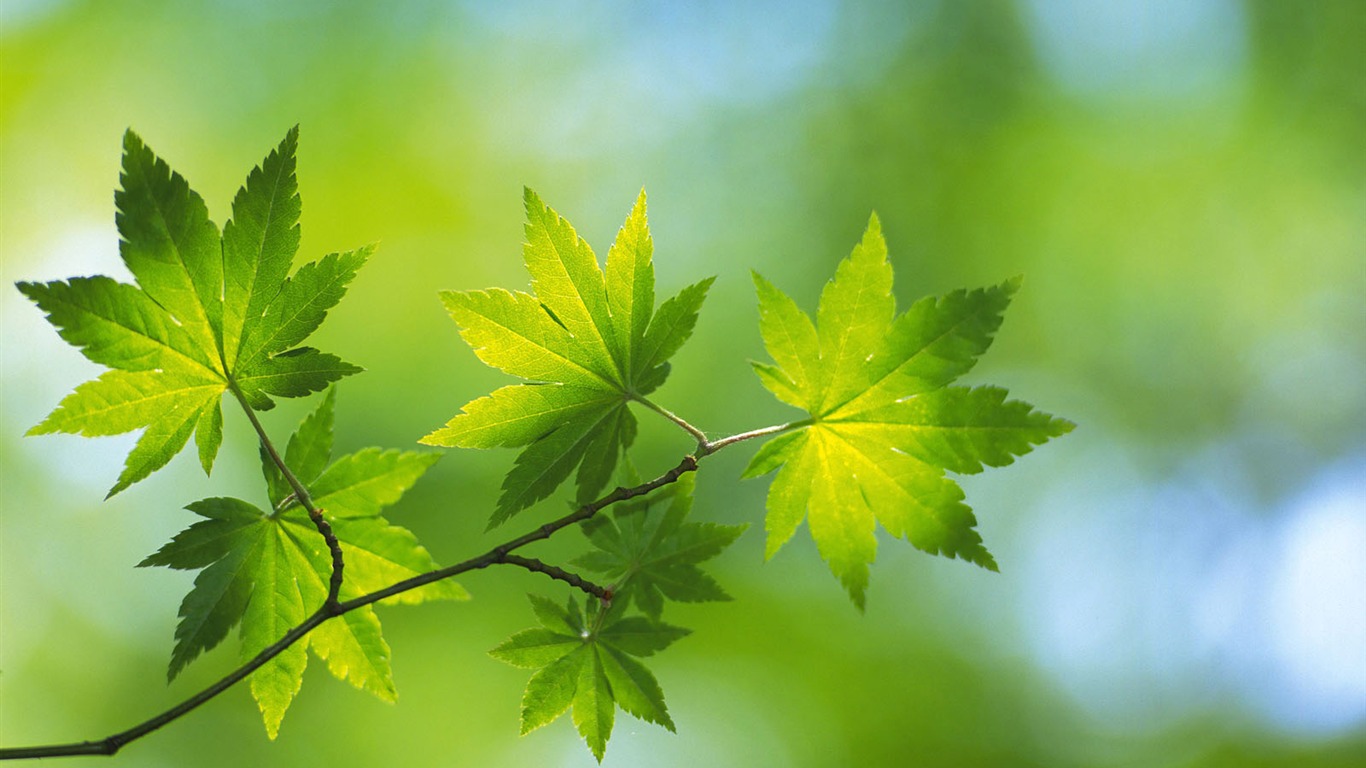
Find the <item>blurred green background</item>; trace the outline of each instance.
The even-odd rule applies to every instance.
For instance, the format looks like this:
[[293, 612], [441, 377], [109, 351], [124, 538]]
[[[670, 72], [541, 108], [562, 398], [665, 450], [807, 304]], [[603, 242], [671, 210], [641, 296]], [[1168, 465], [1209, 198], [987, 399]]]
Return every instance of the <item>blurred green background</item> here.
[[[1027, 276], [992, 350], [972, 375], [1079, 423], [1078, 431], [1007, 468], [962, 480], [1002, 572], [989, 573], [884, 539], [865, 616], [853, 609], [803, 533], [772, 562], [762, 564], [763, 481], [738, 481], [749, 447], [710, 459], [699, 479], [699, 515], [753, 527], [714, 567], [735, 602], [677, 609], [672, 619], [696, 630], [653, 664], [679, 728], [677, 736], [619, 714], [606, 765], [717, 766], [1318, 766], [1366, 764], [1366, 240], [1366, 3], [1216, 0], [926, 2], [137, 2], [2, 0], [0, 29], [0, 283], [123, 271], [112, 210], [123, 129], [132, 126], [203, 195], [219, 225], [245, 173], [299, 122], [304, 260], [378, 240], [382, 246], [315, 340], [368, 370], [339, 389], [339, 451], [371, 444], [405, 447], [506, 378], [479, 365], [434, 297], [439, 288], [523, 287], [521, 186], [532, 185], [603, 254], [641, 186], [648, 188], [661, 294], [717, 274], [707, 309], [658, 401], [719, 436], [790, 417], [758, 384], [745, 361], [763, 357], [748, 269], [761, 270], [808, 308], [875, 208], [889, 237], [900, 300]], [[230, 412], [226, 448], [210, 480], [189, 455], [110, 502], [101, 502], [134, 438], [20, 437], [74, 386], [97, 373], [14, 289], [0, 289], [0, 745], [14, 746], [107, 736], [184, 697], [233, 666], [235, 642], [225, 643], [167, 688], [163, 677], [187, 574], [131, 568], [190, 520], [181, 505], [207, 495], [261, 496], [249, 427]], [[269, 743], [244, 686], [116, 757], [120, 765], [592, 765], [567, 719], [519, 740], [516, 712], [526, 673], [489, 660], [484, 651], [532, 621], [523, 593], [564, 594], [539, 576], [499, 570], [466, 577], [474, 602], [383, 611], [401, 702], [390, 707], [331, 679], [315, 661], [277, 742]], [[507, 537], [482, 531], [512, 451], [448, 455], [391, 515], [450, 563]], [[647, 471], [672, 465], [688, 443], [648, 416], [638, 463]], [[266, 426], [283, 435], [313, 403], [291, 402], [269, 414]], [[564, 508], [556, 498], [513, 523], [517, 531]], [[571, 540], [537, 548], [549, 559], [578, 552]]]

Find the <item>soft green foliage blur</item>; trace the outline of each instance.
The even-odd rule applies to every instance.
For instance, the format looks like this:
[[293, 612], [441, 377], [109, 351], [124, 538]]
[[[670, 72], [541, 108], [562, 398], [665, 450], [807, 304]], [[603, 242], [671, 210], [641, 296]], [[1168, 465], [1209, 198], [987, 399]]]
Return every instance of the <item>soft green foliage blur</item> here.
[[[203, 195], [209, 219], [227, 221], [244, 173], [298, 123], [302, 261], [377, 241], [379, 247], [311, 342], [367, 369], [339, 384], [336, 450], [412, 446], [471, 400], [508, 383], [462, 343], [436, 292], [524, 286], [521, 189], [534, 186], [594, 244], [609, 244], [640, 188], [648, 188], [658, 296], [716, 275], [695, 330], [654, 399], [717, 437], [791, 418], [755, 379], [748, 361], [765, 358], [749, 269], [763, 273], [809, 312], [873, 209], [881, 214], [900, 303], [1025, 275], [990, 352], [963, 383], [997, 383], [1079, 423], [1078, 431], [1004, 470], [961, 479], [1001, 573], [891, 545], [880, 548], [866, 613], [858, 614], [803, 536], [767, 563], [756, 525], [709, 567], [733, 601], [671, 607], [668, 619], [693, 631], [650, 660], [678, 732], [619, 720], [604, 765], [960, 765], [1348, 766], [1366, 756], [1361, 549], [1366, 468], [1366, 151], [1366, 82], [1359, 76], [1366, 12], [1358, 1], [1018, 2], [687, 4], [25, 2], [0, 4], [0, 284], [120, 273], [114, 200], [123, 132], [131, 127]], [[209, 480], [192, 454], [105, 502], [134, 438], [20, 437], [78, 385], [100, 373], [57, 336], [28, 299], [12, 288], [0, 294], [0, 744], [12, 746], [101, 737], [178, 701], [235, 665], [235, 650], [214, 650], [163, 685], [187, 574], [131, 567], [193, 520], [185, 500], [230, 495], [266, 508], [252, 434], [239, 415], [225, 410], [223, 448]], [[274, 743], [243, 686], [115, 757], [122, 765], [593, 765], [569, 721], [516, 736], [526, 673], [489, 659], [486, 651], [530, 624], [526, 593], [564, 600], [563, 587], [537, 574], [492, 570], [461, 579], [474, 600], [382, 611], [399, 701], [391, 706], [337, 684], [316, 665]], [[502, 540], [483, 532], [513, 453], [453, 450], [385, 514], [448, 563]], [[751, 449], [736, 447], [703, 466], [691, 520], [757, 524], [765, 504], [762, 481], [738, 481]], [[691, 444], [668, 425], [641, 420], [637, 461], [646, 475], [672, 465]], [[264, 419], [283, 438], [317, 403], [284, 401]], [[564, 490], [510, 522], [530, 526], [565, 510]], [[564, 562], [586, 548], [569, 537], [527, 553]]]

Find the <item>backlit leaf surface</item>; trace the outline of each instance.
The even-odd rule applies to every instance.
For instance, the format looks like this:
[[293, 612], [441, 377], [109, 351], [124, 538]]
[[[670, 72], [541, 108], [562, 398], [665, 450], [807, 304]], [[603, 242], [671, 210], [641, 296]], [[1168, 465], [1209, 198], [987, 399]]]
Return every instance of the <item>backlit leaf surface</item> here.
[[668, 375], [668, 360], [691, 333], [711, 278], [688, 287], [655, 310], [653, 248], [646, 218], [646, 203], [643, 191], [609, 251], [604, 271], [591, 249], [570, 224], [527, 189], [524, 261], [532, 280], [532, 293], [499, 289], [443, 292], [440, 297], [466, 340], [483, 362], [528, 382], [502, 388], [469, 403], [446, 426], [422, 439], [426, 444], [472, 448], [511, 447], [523, 449], [506, 478], [491, 526], [553, 493], [576, 470], [577, 502], [586, 503], [602, 492], [622, 453], [634, 440], [638, 425], [626, 404], [660, 386]]
[[[324, 604], [332, 571], [331, 555], [320, 533], [271, 462], [264, 462], [270, 512], [234, 498], [210, 498], [187, 507], [202, 518], [140, 564], [201, 571], [181, 606], [169, 673], [172, 679], [195, 657], [219, 644], [234, 626], [240, 625], [241, 658], [248, 661]], [[316, 412], [305, 418], [288, 443], [285, 461], [327, 517], [341, 545], [345, 565], [340, 601], [351, 599], [438, 567], [412, 533], [385, 520], [380, 511], [396, 502], [438, 457], [433, 454], [368, 449], [330, 461], [335, 393], [330, 391]], [[366, 606], [327, 621], [252, 674], [250, 685], [272, 739], [302, 682], [309, 648], [335, 676], [390, 702], [396, 697], [389, 660], [391, 655], [373, 607]], [[414, 603], [439, 599], [465, 600], [469, 595], [449, 578], [390, 598], [387, 602]]]
[[332, 355], [301, 345], [344, 294], [347, 285], [372, 252], [371, 247], [327, 256], [288, 275], [298, 246], [300, 205], [295, 175], [297, 128], [252, 172], [232, 203], [232, 217], [220, 234], [200, 196], [130, 130], [125, 136], [120, 189], [115, 194], [121, 257], [137, 284], [125, 284], [100, 275], [45, 283], [20, 282], [17, 287], [44, 310], [63, 338], [80, 349], [90, 360], [113, 369], [71, 392], [30, 434], [62, 432], [98, 436], [144, 430], [109, 495], [117, 493], [163, 466], [195, 436], [203, 470], [210, 472], [222, 439], [221, 395], [235, 386], [255, 410], [271, 408], [273, 397], [298, 397], [325, 389], [333, 381], [362, 370]]
[[782, 401], [808, 412], [799, 426], [770, 440], [757, 452], [746, 471], [747, 478], [777, 471], [768, 493], [767, 556], [772, 556], [806, 519], [821, 554], [859, 607], [863, 607], [870, 563], [876, 556], [878, 525], [926, 552], [961, 558], [995, 571], [997, 566], [975, 529], [976, 521], [959, 486], [944, 473], [975, 473], [987, 466], [1002, 466], [1047, 440], [1070, 431], [1074, 425], [1007, 398], [1001, 388], [950, 386], [988, 347], [1019, 281], [922, 300], [898, 316], [892, 292], [892, 270], [878, 219], [874, 215], [860, 244], [842, 261], [822, 292], [815, 323], [784, 293], [755, 273], [763, 340], [775, 364], [754, 364], [761, 383]]

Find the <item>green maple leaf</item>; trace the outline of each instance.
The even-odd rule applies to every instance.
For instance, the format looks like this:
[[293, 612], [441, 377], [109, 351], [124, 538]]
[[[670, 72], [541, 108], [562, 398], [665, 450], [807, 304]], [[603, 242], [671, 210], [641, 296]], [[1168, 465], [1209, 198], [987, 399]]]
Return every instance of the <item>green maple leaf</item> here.
[[529, 597], [542, 627], [520, 631], [489, 653], [495, 658], [520, 668], [537, 670], [528, 683], [522, 700], [521, 731], [523, 735], [550, 723], [572, 707], [572, 722], [600, 763], [614, 724], [616, 706], [640, 719], [675, 730], [656, 679], [636, 658], [652, 655], [689, 633], [686, 629], [652, 621], [641, 616], [625, 617], [620, 603], [587, 621], [572, 595], [565, 608], [535, 595]]
[[271, 408], [273, 396], [298, 397], [324, 389], [329, 383], [362, 369], [313, 348], [297, 346], [317, 328], [373, 249], [369, 248], [324, 257], [288, 275], [299, 241], [300, 204], [295, 176], [296, 127], [249, 177], [233, 201], [231, 218], [220, 235], [202, 199], [131, 131], [125, 135], [121, 187], [115, 195], [121, 256], [137, 285], [98, 276], [43, 283], [18, 283], [18, 288], [43, 309], [66, 341], [80, 348], [88, 359], [112, 369], [79, 387], [28, 434], [64, 432], [100, 437], [144, 429], [109, 496], [161, 469], [195, 435], [201, 465], [209, 473], [222, 440], [221, 394], [234, 387], [256, 410]]
[[779, 469], [767, 495], [767, 555], [771, 557], [806, 518], [821, 554], [861, 608], [870, 564], [875, 559], [877, 524], [926, 552], [961, 558], [995, 571], [997, 565], [974, 528], [976, 522], [960, 488], [944, 472], [977, 473], [987, 466], [1002, 466], [1051, 438], [1070, 432], [1073, 424], [1007, 399], [1003, 388], [947, 386], [971, 368], [990, 343], [1019, 280], [984, 289], [923, 299], [898, 317], [892, 292], [892, 273], [878, 219], [874, 214], [861, 243], [842, 262], [822, 293], [815, 323], [787, 296], [755, 273], [763, 339], [776, 365], [753, 364], [761, 381], [777, 398], [810, 414], [798, 428], [768, 441], [754, 457], [744, 475], [751, 478]]
[[604, 272], [588, 244], [576, 235], [574, 228], [528, 189], [524, 195], [527, 218], [524, 256], [534, 293], [495, 290], [442, 292], [441, 298], [465, 339], [484, 363], [531, 382], [507, 386], [467, 404], [446, 426], [421, 440], [430, 445], [473, 448], [524, 447], [505, 481], [490, 527], [549, 495], [577, 468], [577, 501], [584, 504], [596, 497], [612, 474], [620, 452], [632, 443], [638, 427], [626, 404], [660, 387], [669, 372], [668, 360], [689, 337], [712, 279], [703, 280], [654, 308], [653, 246], [646, 218], [646, 203], [643, 191], [609, 251]]
[[731, 599], [715, 580], [700, 569], [698, 564], [714, 557], [736, 540], [747, 527], [685, 522], [692, 506], [694, 475], [688, 474], [651, 497], [635, 504], [625, 503], [616, 505], [611, 518], [599, 514], [585, 522], [583, 528], [595, 550], [577, 559], [576, 564], [614, 579], [614, 602], [623, 606], [633, 600], [646, 615], [655, 620], [661, 616], [665, 599], [683, 602], [727, 601]]
[[[295, 502], [273, 464], [264, 464], [271, 512], [234, 498], [210, 498], [193, 503], [187, 508], [205, 519], [190, 526], [139, 565], [201, 570], [182, 605], [168, 675], [171, 680], [193, 659], [221, 642], [233, 626], [241, 624], [241, 659], [246, 662], [301, 622], [325, 601], [332, 569], [331, 554], [306, 511]], [[402, 496], [439, 457], [434, 454], [367, 449], [330, 461], [335, 392], [331, 390], [317, 411], [305, 419], [289, 441], [285, 462], [308, 489], [315, 505], [324, 511], [342, 547], [345, 566], [340, 600], [351, 599], [436, 568], [429, 554], [406, 529], [389, 524], [379, 513]], [[326, 622], [252, 674], [250, 685], [272, 739], [276, 735], [285, 712], [300, 687], [309, 649], [338, 677], [389, 702], [396, 697], [389, 660], [390, 652], [372, 607], [367, 605]], [[467, 593], [456, 583], [445, 580], [394, 596], [380, 603], [414, 603], [437, 599], [467, 599]]]

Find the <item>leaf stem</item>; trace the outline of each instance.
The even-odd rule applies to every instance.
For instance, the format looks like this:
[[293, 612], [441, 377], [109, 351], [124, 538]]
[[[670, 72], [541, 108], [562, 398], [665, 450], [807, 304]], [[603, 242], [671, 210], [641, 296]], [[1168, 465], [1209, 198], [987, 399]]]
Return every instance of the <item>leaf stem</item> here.
[[255, 412], [236, 383], [230, 380], [229, 387], [257, 434], [262, 447], [290, 486], [297, 501], [304, 509], [327, 545], [331, 556], [332, 566], [327, 595], [323, 608], [331, 615], [339, 615], [336, 611], [343, 579], [344, 559], [340, 543], [321, 509], [316, 507], [307, 489], [288, 466], [273, 444]]
[[[700, 460], [724, 448], [743, 441], [803, 426], [806, 422], [796, 422], [754, 430], [711, 441], [693, 427], [689, 434], [700, 435], [697, 451], [682, 458], [676, 466], [652, 480], [630, 487], [618, 487], [595, 501], [461, 563], [416, 576], [344, 602], [335, 601], [342, 567], [340, 548], [322, 516], [303, 487], [281, 459], [241, 392], [232, 384], [232, 390], [248, 415], [265, 449], [294, 490], [301, 505], [308, 510], [333, 552], [334, 574], [329, 600], [303, 621], [257, 655], [216, 682], [177, 705], [133, 727], [100, 740], [21, 748], [0, 748], [0, 760], [87, 755], [113, 755], [124, 746], [184, 716], [248, 676], [328, 620], [360, 608], [449, 577], [501, 563], [520, 566], [566, 582], [604, 600], [606, 590], [565, 571], [533, 559], [512, 555], [512, 551], [549, 537], [560, 530], [586, 520], [612, 504], [641, 496], [675, 482], [686, 473], [696, 471]], [[680, 426], [686, 422], [673, 417]]]
[[600, 600], [597, 606], [589, 632], [590, 636], [596, 637], [599, 633], [611, 607], [610, 601], [606, 600]]
[[700, 448], [708, 443], [708, 439], [705, 433], [690, 423], [644, 396], [632, 393], [630, 399], [657, 413], [681, 428], [696, 440]]
[[784, 424], [757, 429], [732, 435], [713, 441], [707, 441], [700, 445], [698, 458], [714, 453], [730, 445], [756, 438], [777, 434], [790, 430], [810, 425], [814, 421], [810, 419], [805, 419]]
[[631, 394], [630, 399], [656, 412], [685, 431], [697, 441], [698, 449], [693, 455], [699, 459], [730, 445], [752, 439], [779, 433], [811, 424], [813, 420], [809, 418], [785, 424], [772, 426], [731, 435], [714, 441], [710, 440], [703, 431], [664, 407], [641, 395]]

